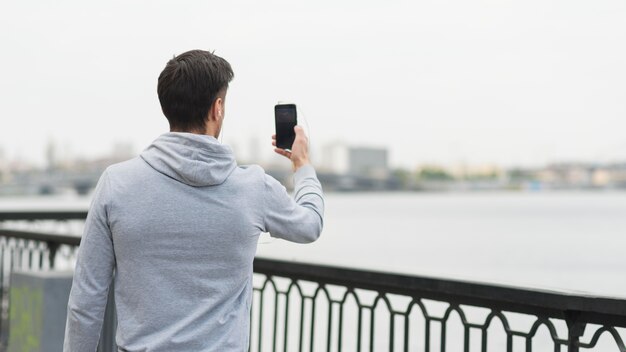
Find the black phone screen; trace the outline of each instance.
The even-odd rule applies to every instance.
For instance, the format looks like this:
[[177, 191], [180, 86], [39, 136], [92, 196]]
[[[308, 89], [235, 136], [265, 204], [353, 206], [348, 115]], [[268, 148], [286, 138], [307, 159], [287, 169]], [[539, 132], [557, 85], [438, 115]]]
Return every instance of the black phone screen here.
[[276, 139], [276, 147], [283, 149], [291, 149], [292, 146], [295, 139], [295, 135], [294, 128], [297, 123], [296, 104], [280, 104], [275, 106]]

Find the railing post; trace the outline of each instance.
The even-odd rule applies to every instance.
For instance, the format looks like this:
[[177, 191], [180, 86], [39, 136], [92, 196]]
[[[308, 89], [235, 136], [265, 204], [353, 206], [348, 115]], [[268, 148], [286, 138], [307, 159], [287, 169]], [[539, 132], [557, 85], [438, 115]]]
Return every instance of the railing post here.
[[565, 314], [565, 319], [567, 324], [568, 330], [568, 352], [579, 352], [579, 339], [584, 333], [584, 331], [587, 323], [579, 321], [580, 313], [575, 311], [566, 311]]
[[52, 269], [54, 268], [54, 263], [56, 255], [56, 253], [59, 247], [59, 243], [49, 241], [45, 243], [47, 243], [48, 251], [49, 251], [48, 256], [49, 264], [49, 268]]

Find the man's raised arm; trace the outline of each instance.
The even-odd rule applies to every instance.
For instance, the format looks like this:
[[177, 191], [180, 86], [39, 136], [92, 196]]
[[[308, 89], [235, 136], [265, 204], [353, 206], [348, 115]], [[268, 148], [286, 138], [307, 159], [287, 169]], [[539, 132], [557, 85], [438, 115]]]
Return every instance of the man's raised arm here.
[[[295, 126], [296, 137], [291, 151], [278, 148], [274, 149], [277, 153], [286, 157], [292, 161], [294, 172], [294, 198], [290, 197], [284, 186], [270, 176], [265, 177], [265, 211], [264, 221], [265, 229], [274, 237], [282, 238], [293, 242], [304, 243], [313, 242], [320, 236], [323, 226], [324, 202], [322, 188], [315, 171], [308, 158], [308, 141], [301, 127]], [[275, 136], [273, 136], [273, 145], [275, 145]]]

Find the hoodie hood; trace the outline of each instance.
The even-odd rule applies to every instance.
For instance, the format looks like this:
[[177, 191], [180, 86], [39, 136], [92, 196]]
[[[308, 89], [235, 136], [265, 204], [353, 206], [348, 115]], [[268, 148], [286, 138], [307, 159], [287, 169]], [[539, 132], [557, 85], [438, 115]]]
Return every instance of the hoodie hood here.
[[236, 162], [231, 148], [220, 143], [212, 136], [178, 132], [168, 132], [160, 136], [140, 154], [141, 158], [157, 171], [163, 174], [188, 185], [196, 187], [218, 185], [224, 182], [236, 167]]

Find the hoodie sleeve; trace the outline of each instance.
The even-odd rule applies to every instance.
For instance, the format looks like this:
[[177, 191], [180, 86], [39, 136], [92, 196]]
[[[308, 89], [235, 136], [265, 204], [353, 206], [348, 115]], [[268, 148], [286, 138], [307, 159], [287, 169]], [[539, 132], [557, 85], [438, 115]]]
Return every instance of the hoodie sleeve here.
[[264, 223], [265, 229], [273, 237], [281, 238], [292, 242], [303, 243], [309, 243], [314, 241], [320, 236], [323, 226], [324, 200], [321, 185], [317, 178], [314, 168], [310, 165], [306, 165], [299, 168], [294, 174], [294, 186], [295, 190], [293, 198], [289, 196], [284, 186], [269, 175], [265, 175], [265, 206]]
[[79, 352], [96, 351], [102, 326], [105, 309], [107, 302], [109, 287], [112, 280], [115, 261], [112, 238], [108, 223], [107, 216], [110, 205], [107, 201], [108, 195], [108, 176], [106, 170], [99, 181], [87, 216], [83, 234], [77, 256], [77, 260], [68, 305], [64, 345], [64, 352]]

